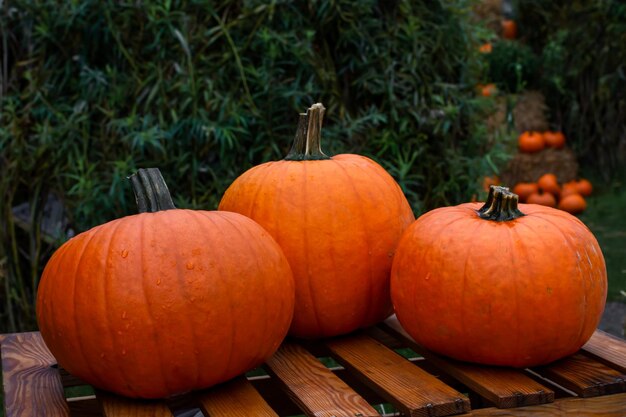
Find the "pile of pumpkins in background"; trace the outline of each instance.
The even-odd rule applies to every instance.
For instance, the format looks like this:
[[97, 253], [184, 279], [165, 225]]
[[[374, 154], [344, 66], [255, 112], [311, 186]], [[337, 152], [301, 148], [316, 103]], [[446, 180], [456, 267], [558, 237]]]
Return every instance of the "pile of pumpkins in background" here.
[[[577, 158], [572, 149], [566, 146], [565, 134], [551, 126], [546, 115], [549, 109], [545, 102], [545, 98], [540, 91], [526, 90], [506, 93], [505, 89], [510, 89], [503, 80], [497, 80], [505, 86], [501, 91], [493, 81], [477, 85], [478, 95], [494, 99], [495, 109], [486, 120], [491, 143], [495, 144], [504, 137], [511, 137], [509, 152], [515, 153], [498, 175], [484, 176], [482, 182], [482, 190], [487, 193], [491, 185], [505, 185], [512, 188], [513, 192], [519, 195], [520, 202], [538, 204], [561, 209], [573, 214], [581, 214], [587, 207], [586, 198], [591, 194], [592, 186], [588, 180], [579, 178]], [[494, 46], [502, 48], [513, 48], [517, 43], [510, 43], [518, 38], [517, 24], [513, 18], [512, 3], [506, 0], [484, 0], [477, 3], [474, 11], [478, 19], [497, 35], [496, 45], [489, 42], [482, 44], [478, 50], [487, 57], [487, 62], [495, 50]], [[510, 136], [511, 126], [517, 134], [517, 149], [514, 148], [514, 137]]]
[[[572, 179], [561, 184], [559, 178], [553, 172], [546, 172], [538, 178], [537, 182], [519, 182], [514, 185], [513, 192], [519, 196], [520, 202], [556, 207], [572, 214], [581, 214], [586, 208], [587, 204], [585, 198], [591, 195], [593, 188], [591, 182], [586, 179]], [[520, 152], [530, 154], [542, 151], [547, 148], [560, 149], [565, 148], [566, 139], [562, 132], [547, 131], [543, 132], [527, 131], [519, 135], [518, 146]]]

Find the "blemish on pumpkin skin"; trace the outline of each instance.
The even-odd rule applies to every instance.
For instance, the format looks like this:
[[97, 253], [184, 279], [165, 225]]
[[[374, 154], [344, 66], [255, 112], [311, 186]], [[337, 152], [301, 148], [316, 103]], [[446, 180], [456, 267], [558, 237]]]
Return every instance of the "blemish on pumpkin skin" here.
[[194, 265], [192, 262], [187, 262], [186, 266], [187, 270], [193, 270], [195, 266]]
[[121, 252], [121, 256], [122, 258], [126, 258], [128, 255], [128, 250], [124, 249]]
[[553, 293], [553, 289], [551, 287], [547, 287], [547, 292], [548, 294], [552, 294]]

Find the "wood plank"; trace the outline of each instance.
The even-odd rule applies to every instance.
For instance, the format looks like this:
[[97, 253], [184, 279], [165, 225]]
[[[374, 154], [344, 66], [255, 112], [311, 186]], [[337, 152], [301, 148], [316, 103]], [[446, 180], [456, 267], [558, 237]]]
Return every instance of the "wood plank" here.
[[626, 375], [580, 353], [578, 353], [557, 361], [549, 365], [532, 369], [536, 372], [583, 397], [599, 396], [616, 393], [626, 392]]
[[65, 399], [62, 385], [57, 370], [51, 367], [57, 362], [45, 345], [39, 332], [4, 335], [1, 348], [4, 394], [6, 417], [30, 417], [35, 416], [58, 417], [69, 417], [69, 411]]
[[471, 416], [474, 417], [622, 417], [626, 416], [626, 394], [615, 394], [606, 396], [590, 398], [581, 398], [573, 397], [557, 400], [553, 403], [541, 405], [530, 406], [506, 410], [504, 409], [493, 408], [473, 410]]
[[623, 373], [626, 373], [626, 341], [610, 334], [597, 329], [590, 339], [582, 348], [585, 353], [601, 361], [611, 367], [618, 370]]
[[102, 412], [105, 417], [174, 417], [166, 403], [162, 400], [145, 400], [125, 398], [105, 391], [96, 390], [96, 396], [102, 406]]
[[266, 417], [279, 417], [245, 377], [240, 377], [233, 380], [212, 388], [199, 394], [199, 398], [203, 412], [212, 417], [247, 417], [251, 416]]
[[403, 414], [414, 417], [422, 416], [429, 417], [453, 415], [468, 412], [470, 408], [469, 399], [385, 346], [362, 333], [329, 340], [325, 343], [332, 353], [343, 365], [384, 398], [396, 406]]
[[301, 346], [291, 342], [285, 342], [279, 349], [266, 363], [268, 370], [272, 376], [278, 379], [293, 402], [297, 404], [306, 415], [318, 417], [367, 417], [380, 415], [368, 403]]
[[435, 366], [460, 382], [499, 408], [510, 408], [554, 402], [554, 391], [531, 378], [522, 371], [510, 368], [484, 366], [462, 362], [440, 356], [429, 351], [417, 344], [414, 340], [402, 327], [394, 314], [379, 327], [397, 337], [405, 340], [410, 348], [423, 356]]

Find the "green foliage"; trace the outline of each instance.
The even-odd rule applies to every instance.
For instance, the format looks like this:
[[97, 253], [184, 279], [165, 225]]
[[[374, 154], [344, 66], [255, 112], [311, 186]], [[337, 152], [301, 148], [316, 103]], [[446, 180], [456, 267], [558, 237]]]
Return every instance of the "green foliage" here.
[[[396, 177], [417, 213], [432, 207], [464, 201], [473, 194], [490, 150], [480, 129], [485, 99], [475, 98], [476, 28], [469, 25], [467, 1], [346, 1], [219, 1], [104, 2], [92, 0], [65, 2], [19, 0], [1, 3], [0, 24], [3, 48], [0, 125], [2, 226], [3, 236], [0, 257], [4, 262], [1, 322], [9, 322], [9, 329], [32, 328], [32, 307], [39, 276], [46, 258], [59, 242], [45, 242], [39, 230], [45, 200], [51, 192], [62, 199], [71, 228], [77, 232], [134, 211], [132, 194], [125, 178], [139, 167], [160, 166], [178, 207], [215, 209], [223, 191], [238, 175], [255, 164], [283, 157], [289, 148], [299, 113], [319, 100], [327, 107], [324, 135], [325, 153], [353, 152], [372, 156]], [[10, 209], [25, 201], [33, 208], [30, 232], [17, 228]]]
[[615, 0], [592, 0], [572, 1], [527, 0], [518, 2], [521, 32], [531, 47], [540, 54], [543, 62], [542, 71], [542, 89], [551, 112], [551, 120], [554, 127], [565, 132], [569, 144], [573, 146], [585, 165], [592, 167], [606, 180], [614, 178], [626, 160], [626, 2]]
[[518, 93], [529, 88], [533, 88], [536, 84], [539, 65], [538, 57], [534, 53], [528, 46], [518, 41], [514, 41], [500, 40], [493, 45], [492, 52], [486, 55], [489, 72], [489, 79], [497, 85], [500, 90], [512, 93]]

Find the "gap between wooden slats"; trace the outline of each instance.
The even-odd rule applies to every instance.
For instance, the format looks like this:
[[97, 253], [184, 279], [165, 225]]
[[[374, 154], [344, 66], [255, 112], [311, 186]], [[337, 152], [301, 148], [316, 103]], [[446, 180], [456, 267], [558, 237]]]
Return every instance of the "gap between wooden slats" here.
[[266, 363], [268, 370], [273, 377], [278, 378], [293, 402], [297, 404], [306, 415], [318, 417], [361, 417], [378, 416], [377, 412], [368, 403], [301, 346], [291, 342], [285, 342], [279, 349]]
[[626, 341], [620, 339], [601, 330], [596, 330], [589, 341], [582, 347], [583, 352], [601, 361], [610, 367], [618, 370], [623, 373], [626, 373]]
[[626, 392], [626, 376], [619, 372], [581, 353], [578, 353], [542, 367], [532, 368], [538, 373], [550, 379], [583, 397], [589, 397], [598, 396], [616, 393]]
[[146, 400], [130, 399], [111, 394], [107, 392], [96, 390], [96, 396], [102, 407], [102, 412], [105, 417], [174, 417], [166, 403], [162, 400]]
[[392, 316], [379, 327], [393, 335], [406, 341], [408, 346], [423, 356], [435, 366], [462, 383], [470, 389], [486, 399], [499, 408], [510, 408], [554, 402], [554, 392], [548, 388], [526, 375], [523, 371], [510, 368], [484, 366], [462, 362], [442, 357], [431, 352], [418, 345], [402, 327], [396, 317]]
[[248, 380], [243, 377], [240, 377], [228, 382], [220, 385], [199, 395], [199, 399], [202, 407], [203, 412], [212, 417], [279, 417], [274, 411], [265, 401]]
[[68, 417], [69, 411], [64, 396], [63, 388], [57, 370], [51, 367], [57, 362], [45, 345], [41, 336], [38, 332], [5, 335], [1, 345], [4, 397], [6, 412], [6, 417], [31, 417], [35, 416], [58, 417]]
[[363, 334], [357, 334], [327, 341], [326, 344], [334, 356], [348, 369], [354, 373], [367, 385], [398, 408], [403, 413], [410, 416], [446, 416], [468, 412], [470, 408], [469, 400], [459, 392], [448, 386], [436, 378], [378, 342]]
[[626, 416], [626, 394], [615, 394], [615, 395], [583, 399], [583, 398], [572, 397], [557, 400], [553, 403], [506, 410], [494, 408], [475, 410], [472, 411], [472, 417], [582, 417], [622, 417]]

